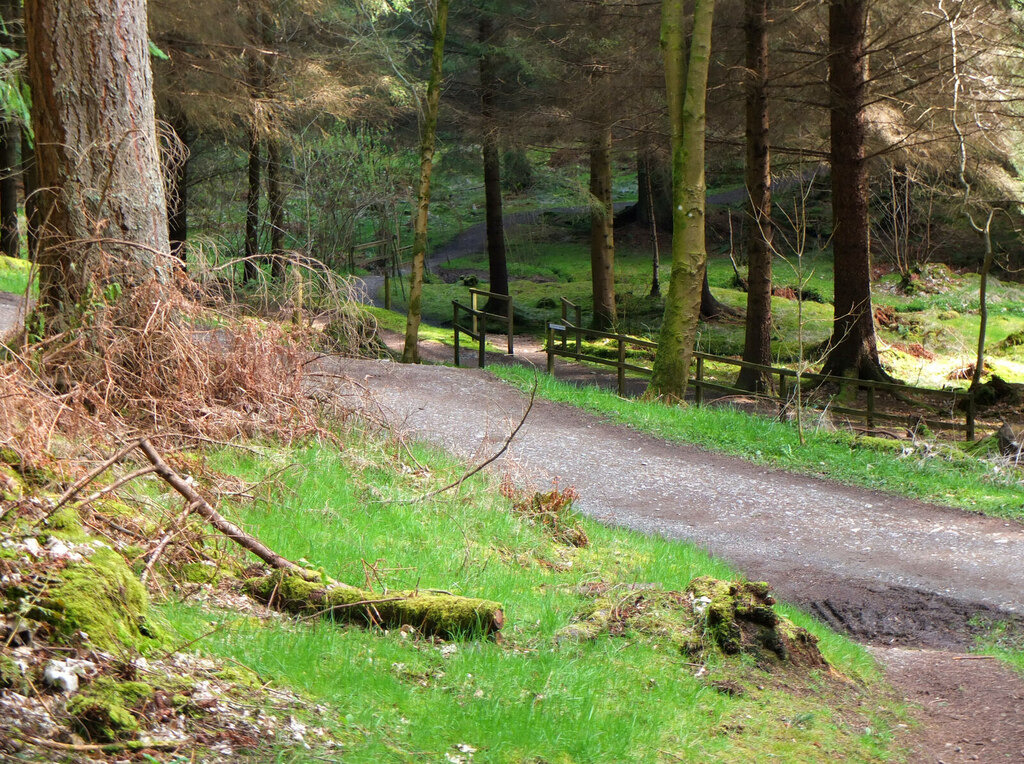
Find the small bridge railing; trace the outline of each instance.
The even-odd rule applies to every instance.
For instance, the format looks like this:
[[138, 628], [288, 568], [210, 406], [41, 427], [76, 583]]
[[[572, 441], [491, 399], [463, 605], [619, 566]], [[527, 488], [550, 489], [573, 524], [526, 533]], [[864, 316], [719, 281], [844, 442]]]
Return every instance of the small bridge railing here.
[[[478, 366], [483, 369], [486, 364], [487, 319], [497, 320], [504, 323], [507, 342], [507, 354], [512, 355], [514, 350], [513, 339], [513, 316], [514, 310], [513, 297], [472, 288], [470, 290], [471, 306], [466, 306], [453, 299], [454, 364], [457, 368], [460, 364], [461, 354], [460, 333], [465, 335], [476, 342], [478, 347]], [[487, 312], [479, 307], [479, 297], [486, 297], [489, 303], [495, 301], [504, 306], [504, 314]], [[469, 323], [462, 323], [465, 318]]]
[[[693, 387], [695, 404], [703, 405], [707, 389], [725, 394], [750, 395], [750, 391], [740, 389], [709, 374], [708, 365], [755, 369], [771, 380], [779, 380], [772, 391], [759, 395], [779, 402], [781, 412], [791, 405], [796, 387], [809, 383], [817, 387], [828, 384], [864, 392], [864, 407], [860, 408], [837, 397], [824, 402], [806, 401], [807, 405], [865, 421], [867, 427], [872, 428], [879, 422], [899, 423], [911, 429], [923, 425], [933, 430], [963, 432], [967, 440], [975, 440], [977, 403], [972, 392], [918, 387], [886, 382], [845, 378], [757, 364], [696, 351], [693, 355], [689, 384]], [[556, 357], [616, 368], [618, 395], [625, 396], [627, 371], [649, 379], [653, 368], [633, 361], [628, 351], [631, 347], [654, 353], [657, 343], [621, 334], [597, 331], [579, 326], [579, 308], [563, 298], [561, 323], [549, 322], [547, 326], [547, 371], [553, 374]], [[614, 359], [583, 351], [582, 339], [605, 339], [615, 342], [617, 353]], [[915, 413], [887, 410], [879, 399], [880, 393], [916, 409]], [[569, 311], [574, 309], [577, 323], [568, 321]]]

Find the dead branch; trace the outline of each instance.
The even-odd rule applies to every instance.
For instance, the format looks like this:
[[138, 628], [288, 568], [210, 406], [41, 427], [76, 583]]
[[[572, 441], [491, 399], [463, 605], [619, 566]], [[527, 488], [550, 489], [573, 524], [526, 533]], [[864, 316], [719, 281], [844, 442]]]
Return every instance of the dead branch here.
[[92, 494], [77, 505], [78, 509], [84, 507], [112, 492], [118, 488], [139, 477], [155, 472], [155, 467], [147, 466], [136, 470], [123, 476], [115, 481], [111, 484]]
[[58, 500], [52, 509], [44, 517], [49, 517], [75, 496], [90, 483], [106, 470], [120, 461], [128, 454], [139, 446], [140, 440], [134, 440], [122, 448], [112, 456], [74, 483]]
[[166, 482], [189, 502], [190, 508], [206, 519], [211, 525], [230, 539], [254, 554], [273, 568], [291, 571], [306, 579], [318, 577], [316, 573], [305, 569], [276, 553], [257, 539], [223, 517], [163, 460], [147, 439], [142, 439], [137, 445], [154, 466], [156, 474]]
[[180, 532], [179, 526], [184, 523], [195, 507], [194, 503], [189, 503], [181, 513], [177, 516], [152, 552], [143, 572], [141, 575], [141, 583], [145, 585], [152, 570], [170, 541]]
[[27, 735], [20, 735], [22, 740], [33, 745], [66, 752], [89, 752], [114, 753], [129, 750], [176, 750], [189, 745], [189, 740], [167, 740], [127, 741], [115, 743], [99, 744], [68, 744]]
[[491, 456], [464, 474], [456, 480], [445, 486], [429, 493], [419, 498], [420, 501], [432, 498], [453, 488], [458, 487], [468, 479], [478, 473], [501, 457], [507, 451], [515, 437], [524, 425], [534, 405], [539, 382], [536, 374], [530, 393], [528, 404], [520, 420], [516, 426], [505, 439], [501, 447]]

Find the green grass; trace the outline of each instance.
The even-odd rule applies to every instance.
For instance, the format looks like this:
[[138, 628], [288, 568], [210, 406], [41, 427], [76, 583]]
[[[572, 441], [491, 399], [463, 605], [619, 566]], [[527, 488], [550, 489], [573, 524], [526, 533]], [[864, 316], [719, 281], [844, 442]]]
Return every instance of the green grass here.
[[[27, 260], [11, 258], [0, 254], [0, 291], [20, 294], [24, 294], [28, 286], [31, 274], [31, 263]], [[33, 294], [36, 289], [36, 284], [33, 279]]]
[[[199, 649], [244, 662], [266, 679], [286, 683], [328, 709], [318, 721], [343, 737], [345, 762], [442, 761], [461, 744], [477, 749], [474, 762], [610, 762], [633, 761], [745, 762], [754, 760], [882, 762], [892, 758], [890, 731], [903, 712], [882, 693], [878, 669], [864, 650], [802, 615], [793, 614], [819, 635], [824, 652], [846, 679], [838, 681], [823, 674], [786, 674], [779, 681], [742, 661], [713, 659], [700, 678], [695, 665], [663, 638], [633, 633], [581, 642], [558, 635], [590, 598], [580, 590], [583, 583], [654, 583], [681, 590], [694, 575], [733, 576], [732, 571], [693, 546], [583, 522], [592, 542], [586, 549], [565, 547], [511, 513], [491, 480], [471, 479], [459, 492], [423, 501], [409, 501], [456, 477], [465, 467], [432, 450], [364, 439], [341, 450], [313, 448], [213, 455], [212, 466], [253, 481], [286, 466], [276, 482], [260, 488], [261, 504], [239, 507], [236, 515], [265, 542], [287, 557], [305, 558], [340, 580], [394, 589], [418, 586], [501, 600], [508, 618], [502, 641], [444, 643], [316, 621], [259, 620], [184, 604], [165, 606], [165, 613], [187, 640], [216, 629], [197, 643]], [[736, 677], [749, 689], [739, 697], [717, 692], [707, 680]]]
[[[841, 432], [816, 431], [812, 426], [805, 432], [806, 442], [800, 446], [796, 425], [717, 406], [672, 407], [654, 402], [624, 400], [612, 392], [594, 387], [580, 388], [540, 374], [537, 394], [550, 400], [574, 405], [635, 429], [670, 440], [680, 441], [796, 472], [825, 477], [847, 483], [885, 490], [892, 493], [1007, 518], [1024, 519], [1024, 491], [1017, 475], [964, 454], [954, 447], [897, 457], [891, 449], [878, 450], [872, 443]], [[525, 390], [534, 384], [534, 372], [522, 367], [489, 367], [493, 374]]]

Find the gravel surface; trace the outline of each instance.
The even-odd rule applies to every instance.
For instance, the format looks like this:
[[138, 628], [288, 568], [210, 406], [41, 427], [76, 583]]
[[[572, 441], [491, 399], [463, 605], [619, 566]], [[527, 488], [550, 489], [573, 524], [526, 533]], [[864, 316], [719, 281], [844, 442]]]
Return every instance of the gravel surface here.
[[[580, 490], [579, 510], [599, 520], [694, 542], [734, 564], [750, 578], [771, 580], [783, 597], [843, 617], [843, 588], [856, 589], [855, 597], [872, 600], [878, 612], [860, 619], [882, 619], [886, 596], [949, 604], [952, 609], [1024, 613], [1024, 528], [1018, 523], [984, 517], [808, 477], [794, 475], [643, 435], [565, 406], [539, 400], [504, 461], [516, 463], [539, 486], [556, 477]], [[528, 398], [484, 372], [432, 366], [408, 366], [378, 361], [337, 360], [332, 371], [348, 374], [370, 388], [402, 427], [472, 460], [495, 450], [522, 415]], [[908, 632], [904, 640], [916, 644], [935, 642]], [[820, 590], [829, 583], [842, 584], [838, 591]], [[884, 642], [900, 635], [882, 633]]]

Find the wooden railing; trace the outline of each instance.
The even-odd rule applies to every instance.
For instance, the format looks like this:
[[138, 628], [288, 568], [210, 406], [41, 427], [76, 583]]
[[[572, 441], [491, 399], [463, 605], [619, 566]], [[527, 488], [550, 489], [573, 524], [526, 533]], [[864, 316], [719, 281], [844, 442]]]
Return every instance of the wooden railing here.
[[[900, 423], [912, 429], [923, 424], [932, 430], [963, 431], [967, 440], [974, 440], [976, 427], [976, 402], [972, 392], [915, 387], [894, 383], [829, 376], [778, 367], [767, 366], [696, 351], [693, 355], [691, 380], [696, 405], [703, 405], [706, 389], [726, 394], [751, 395], [746, 391], [708, 376], [708, 364], [755, 369], [771, 380], [779, 379], [774, 391], [760, 395], [778, 401], [781, 411], [792, 405], [797, 386], [835, 384], [844, 389], [864, 390], [865, 406], [862, 410], [831, 397], [827, 402], [808, 400], [805, 404], [846, 416], [863, 419], [870, 429], [880, 422]], [[563, 298], [561, 323], [549, 322], [547, 326], [547, 370], [553, 374], [555, 357], [613, 367], [617, 370], [617, 388], [619, 396], [625, 396], [627, 371], [649, 379], [652, 368], [629, 360], [629, 347], [655, 351], [657, 343], [625, 335], [588, 329], [568, 321], [568, 310], [577, 307]], [[615, 360], [582, 351], [582, 339], [607, 339], [616, 343], [617, 354]], [[889, 411], [879, 405], [879, 392], [915, 408], [921, 413]]]
[[[478, 343], [478, 366], [483, 369], [486, 364], [487, 319], [494, 319], [504, 323], [508, 354], [512, 355], [514, 350], [513, 329], [513, 318], [514, 309], [513, 300], [511, 296], [470, 288], [471, 306], [466, 306], [453, 299], [454, 364], [457, 368], [460, 364], [460, 334], [464, 334]], [[504, 305], [504, 314], [486, 312], [480, 308], [478, 302], [480, 297], [485, 297], [490, 301], [494, 300]], [[464, 325], [461, 321], [463, 315], [471, 321], [471, 325]]]

